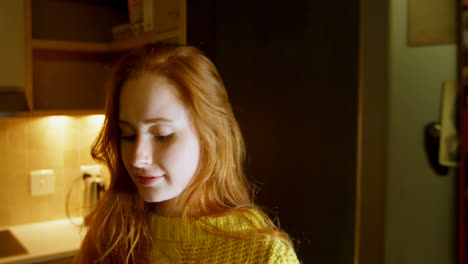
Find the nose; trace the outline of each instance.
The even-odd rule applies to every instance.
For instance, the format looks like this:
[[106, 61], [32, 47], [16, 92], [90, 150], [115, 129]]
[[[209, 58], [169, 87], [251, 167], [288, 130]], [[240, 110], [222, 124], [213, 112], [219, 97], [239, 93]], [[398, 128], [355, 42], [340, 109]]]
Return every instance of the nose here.
[[152, 147], [150, 142], [146, 142], [142, 137], [139, 137], [136, 142], [134, 148], [134, 152], [133, 156], [132, 165], [136, 168], [143, 168], [151, 164], [153, 160], [152, 159]]

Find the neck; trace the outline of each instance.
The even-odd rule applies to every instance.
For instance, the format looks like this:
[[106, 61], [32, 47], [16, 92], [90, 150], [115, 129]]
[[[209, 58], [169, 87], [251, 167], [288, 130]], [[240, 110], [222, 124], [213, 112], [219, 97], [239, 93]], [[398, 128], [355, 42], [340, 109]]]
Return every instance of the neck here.
[[178, 209], [176, 205], [175, 198], [161, 202], [157, 202], [153, 203], [153, 205], [152, 209], [154, 213], [160, 216], [169, 217], [180, 217], [182, 216], [182, 212]]
[[207, 213], [201, 210], [199, 206], [195, 205], [190, 205], [184, 206], [190, 208], [190, 210], [185, 211], [180, 208], [180, 206], [177, 206], [177, 202], [176, 198], [172, 198], [174, 199], [158, 202], [152, 203], [152, 212], [159, 216], [178, 218], [183, 217], [183, 213], [187, 217], [197, 218], [198, 217], [212, 215], [216, 215], [225, 210], [220, 210], [220, 208], [217, 208], [210, 211], [210, 213]]

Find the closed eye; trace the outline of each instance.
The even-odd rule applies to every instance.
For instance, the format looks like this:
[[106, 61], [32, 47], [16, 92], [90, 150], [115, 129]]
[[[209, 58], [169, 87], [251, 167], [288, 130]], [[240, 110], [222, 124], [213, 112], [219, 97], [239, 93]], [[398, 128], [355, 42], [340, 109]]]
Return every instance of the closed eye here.
[[159, 141], [165, 141], [169, 139], [173, 136], [173, 133], [165, 135], [155, 135], [154, 137]]

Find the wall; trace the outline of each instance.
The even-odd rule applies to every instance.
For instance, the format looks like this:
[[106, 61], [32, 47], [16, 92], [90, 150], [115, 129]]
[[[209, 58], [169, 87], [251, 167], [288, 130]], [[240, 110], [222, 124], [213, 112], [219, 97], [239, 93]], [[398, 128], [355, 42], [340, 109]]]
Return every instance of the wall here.
[[[78, 116], [21, 117], [11, 118], [0, 118], [0, 202], [0, 227], [66, 218], [65, 209], [65, 201], [66, 195], [73, 181], [80, 176], [80, 165], [90, 165], [95, 164], [90, 155], [90, 147], [102, 125], [103, 115], [91, 116]], [[53, 169], [55, 176], [55, 190], [54, 194], [43, 196], [30, 196], [30, 170], [39, 170], [41, 169]], [[80, 185], [75, 185], [71, 194], [71, 216], [79, 216], [82, 194]]]
[[456, 187], [456, 175], [453, 169], [448, 176], [438, 176], [430, 169], [423, 146], [424, 126], [431, 121], [439, 121], [441, 93], [443, 81], [456, 79], [456, 45], [408, 46], [407, 42], [408, 14], [408, 0], [361, 0], [361, 7], [361, 120], [361, 135], [360, 214], [358, 234], [359, 238], [356, 259], [359, 264], [383, 263], [387, 264], [426, 263], [442, 264], [455, 263]]
[[423, 129], [427, 123], [439, 120], [442, 83], [446, 80], [456, 80], [456, 45], [407, 46], [408, 9], [408, 0], [390, 0], [390, 36], [389, 109], [388, 168], [386, 216], [386, 264], [400, 264], [411, 263], [438, 264], [455, 263], [455, 228], [456, 190], [455, 185], [456, 177], [454, 171], [443, 177], [437, 175], [430, 169], [423, 147]]

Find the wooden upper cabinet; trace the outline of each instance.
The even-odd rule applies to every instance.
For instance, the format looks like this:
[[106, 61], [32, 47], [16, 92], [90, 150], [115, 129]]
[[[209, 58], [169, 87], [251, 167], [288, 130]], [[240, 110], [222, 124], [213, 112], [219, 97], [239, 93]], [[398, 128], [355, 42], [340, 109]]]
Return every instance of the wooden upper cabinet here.
[[0, 3], [0, 31], [1, 33], [0, 40], [0, 111], [6, 111], [17, 110], [21, 111], [28, 110], [30, 102], [28, 102], [29, 97], [26, 93], [26, 54], [25, 33], [26, 29], [25, 18], [25, 7], [23, 1], [13, 0], [2, 0]]
[[[113, 62], [125, 51], [149, 43], [159, 41], [169, 41], [185, 44], [186, 38], [185, 13], [185, 0], [176, 0], [178, 10], [174, 11], [174, 0], [144, 0], [152, 1], [154, 8], [163, 8], [170, 9], [160, 27], [156, 26], [157, 30], [119, 41], [113, 40], [112, 31], [113, 26], [129, 23], [128, 11], [126, 7], [127, 0], [98, 1], [84, 0], [0, 0], [1, 23], [0, 30], [5, 31], [4, 27], [14, 27], [14, 37], [9, 45], [14, 46], [15, 51], [2, 49], [1, 52], [7, 53], [16, 64], [15, 72], [20, 78], [8, 73], [7, 76], [18, 81], [11, 86], [25, 87], [24, 90], [32, 90], [28, 94], [32, 112], [42, 112], [61, 114], [71, 110], [100, 112], [104, 109], [105, 87], [105, 82]], [[8, 63], [0, 66], [14, 70]], [[7, 12], [2, 6], [12, 5]], [[155, 19], [162, 16], [156, 12], [154, 11]], [[16, 68], [22, 69], [21, 75]], [[173, 27], [176, 19], [177, 25]], [[13, 17], [10, 22], [9, 17]]]
[[0, 65], [0, 80], [1, 90], [14, 90], [23, 89], [25, 82], [25, 76], [24, 72], [25, 64], [25, 32], [24, 9], [24, 4], [22, 1], [12, 0], [2, 0], [0, 3], [0, 27], [2, 48], [0, 50], [0, 57], [2, 61]]
[[[76, 110], [99, 110], [104, 108], [104, 98], [105, 94], [104, 85], [106, 76], [111, 63], [112, 56], [107, 54], [105, 49], [100, 50], [96, 47], [104, 46], [112, 40], [112, 26], [128, 23], [128, 19], [125, 11], [121, 11], [109, 6], [94, 4], [90, 1], [39, 0], [28, 0], [31, 6], [31, 14], [32, 70], [34, 111], [45, 110], [49, 111]], [[80, 45], [91, 47], [88, 49], [80, 49]]]

